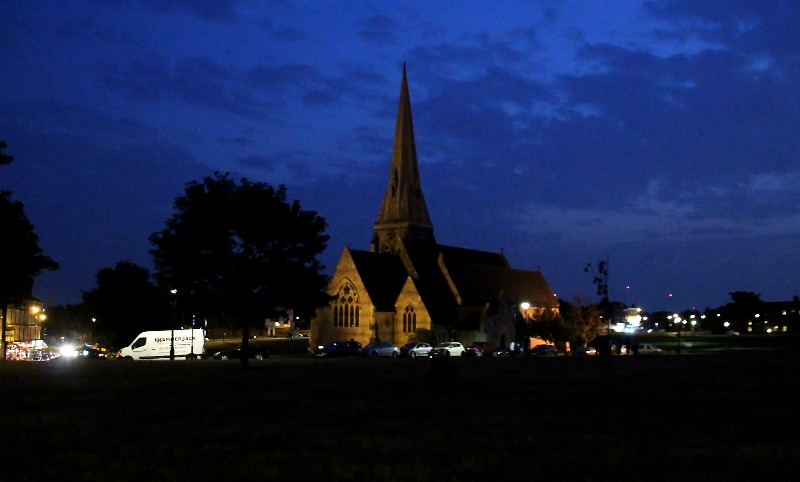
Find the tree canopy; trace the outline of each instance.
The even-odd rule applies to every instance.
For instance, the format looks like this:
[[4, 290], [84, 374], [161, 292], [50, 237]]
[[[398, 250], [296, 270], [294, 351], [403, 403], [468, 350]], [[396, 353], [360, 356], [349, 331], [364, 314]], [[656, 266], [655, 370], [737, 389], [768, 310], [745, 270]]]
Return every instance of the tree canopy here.
[[94, 338], [105, 346], [118, 349], [126, 345], [142, 331], [168, 328], [172, 315], [168, 295], [160, 290], [151, 282], [148, 270], [130, 262], [120, 261], [112, 268], [101, 269], [96, 275], [97, 287], [91, 291], [83, 293], [83, 302], [80, 308], [82, 313], [91, 319], [91, 330]]
[[329, 236], [323, 234], [328, 224], [316, 212], [303, 210], [298, 201], [288, 202], [284, 185], [274, 188], [268, 184], [241, 179], [238, 183], [227, 174], [216, 173], [200, 182], [194, 181], [187, 184], [183, 195], [175, 201], [173, 214], [162, 231], [154, 233], [150, 238], [158, 285], [165, 290], [177, 290], [176, 296], [179, 312], [231, 318], [243, 329], [243, 344], [249, 327], [263, 323], [265, 319], [280, 316], [289, 308], [307, 317], [329, 300], [323, 289], [327, 281], [317, 257], [325, 248]]
[[[19, 302], [28, 297], [32, 297], [32, 287], [35, 276], [46, 270], [58, 269], [58, 264], [49, 257], [45, 255], [39, 245], [39, 239], [35, 232], [34, 227], [25, 214], [23, 204], [13, 199], [10, 191], [0, 190], [0, 227], [3, 239], [3, 246], [0, 250], [0, 304], [4, 305]], [[13, 157], [3, 154], [1, 150], [7, 146], [4, 142], [0, 142], [0, 165], [9, 163], [13, 161]]]

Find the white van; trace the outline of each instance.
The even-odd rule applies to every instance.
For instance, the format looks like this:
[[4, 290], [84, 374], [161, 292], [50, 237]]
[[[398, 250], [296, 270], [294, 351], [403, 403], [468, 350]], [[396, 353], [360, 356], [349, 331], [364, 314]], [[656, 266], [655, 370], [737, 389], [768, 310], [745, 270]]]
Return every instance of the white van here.
[[174, 359], [201, 358], [205, 353], [205, 342], [203, 329], [181, 329], [176, 330], [145, 331], [138, 335], [130, 345], [119, 351], [118, 359], [148, 360], [169, 359], [171, 347], [174, 347]]

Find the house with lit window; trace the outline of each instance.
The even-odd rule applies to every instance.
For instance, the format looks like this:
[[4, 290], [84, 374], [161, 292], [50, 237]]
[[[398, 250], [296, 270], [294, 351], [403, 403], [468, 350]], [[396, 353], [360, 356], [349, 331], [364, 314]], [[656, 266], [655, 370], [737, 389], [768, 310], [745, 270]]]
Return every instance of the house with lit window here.
[[418, 167], [406, 71], [404, 66], [402, 79], [388, 184], [375, 224], [369, 251], [345, 247], [327, 287], [327, 293], [334, 298], [329, 305], [319, 310], [310, 326], [311, 347], [333, 340], [355, 340], [363, 344], [380, 340], [402, 345], [419, 329], [433, 330], [439, 341], [459, 341], [467, 345], [475, 341], [489, 341], [502, 346], [518, 340], [517, 325], [521, 319], [532, 320], [546, 311], [558, 312], [558, 301], [541, 272], [513, 269], [503, 254], [437, 244], [423, 194]]

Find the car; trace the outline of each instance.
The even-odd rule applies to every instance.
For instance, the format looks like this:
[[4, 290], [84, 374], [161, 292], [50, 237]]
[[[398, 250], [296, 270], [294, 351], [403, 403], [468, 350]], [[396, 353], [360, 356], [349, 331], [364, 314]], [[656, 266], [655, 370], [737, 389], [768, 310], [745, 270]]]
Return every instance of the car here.
[[637, 351], [638, 354], [663, 354], [663, 350], [656, 346], [648, 343], [639, 344]]
[[95, 359], [104, 360], [107, 358], [105, 349], [100, 349], [89, 346], [85, 346], [77, 349], [77, 354], [76, 358], [81, 359]]
[[392, 357], [396, 358], [400, 353], [400, 349], [392, 343], [386, 342], [377, 342], [375, 343], [371, 343], [362, 348], [362, 353], [368, 357]]
[[345, 357], [349, 356], [360, 355], [362, 351], [362, 344], [353, 340], [349, 341], [340, 340], [326, 343], [323, 345], [319, 345], [314, 351], [314, 356], [319, 358], [330, 357]]
[[399, 355], [402, 357], [416, 358], [417, 357], [430, 357], [430, 352], [434, 349], [430, 344], [423, 342], [410, 342], [400, 347]]
[[306, 336], [300, 333], [289, 333], [287, 336], [287, 338], [296, 339], [302, 338], [306, 338]]
[[519, 350], [515, 350], [513, 353], [508, 346], [497, 346], [494, 351], [493, 354], [495, 356], [506, 356], [517, 355]]
[[534, 346], [531, 350], [531, 355], [542, 356], [553, 356], [558, 354], [557, 350], [555, 346], [551, 344], [541, 344]]
[[476, 341], [466, 348], [465, 356], [474, 356], [478, 357], [485, 356], [494, 356], [497, 348], [494, 344], [486, 341]]
[[573, 350], [572, 349], [572, 354], [578, 356], [596, 356], [598, 353], [596, 348], [589, 346], [585, 347], [579, 347]]
[[224, 360], [233, 359], [240, 359], [245, 357], [249, 359], [262, 360], [270, 357], [268, 349], [248, 344], [246, 349], [241, 345], [231, 349], [216, 352], [213, 356], [214, 359]]
[[444, 342], [436, 346], [431, 352], [431, 357], [438, 357], [442, 356], [446, 357], [453, 356], [462, 356], [466, 351], [462, 343], [458, 342]]

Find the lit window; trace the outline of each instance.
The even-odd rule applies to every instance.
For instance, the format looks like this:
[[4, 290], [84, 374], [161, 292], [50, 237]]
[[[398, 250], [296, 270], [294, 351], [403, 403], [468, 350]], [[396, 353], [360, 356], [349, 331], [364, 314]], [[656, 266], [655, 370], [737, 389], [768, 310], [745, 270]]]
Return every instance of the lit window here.
[[405, 309], [403, 315], [403, 332], [416, 332], [416, 314], [415, 309], [413, 305], [409, 304]]
[[358, 305], [358, 294], [352, 283], [347, 280], [343, 280], [337, 297], [333, 302], [332, 310], [333, 312], [333, 321], [334, 327], [359, 327], [360, 317], [360, 309]]

